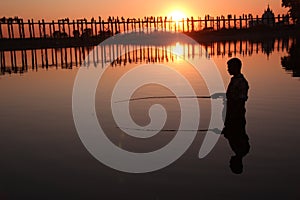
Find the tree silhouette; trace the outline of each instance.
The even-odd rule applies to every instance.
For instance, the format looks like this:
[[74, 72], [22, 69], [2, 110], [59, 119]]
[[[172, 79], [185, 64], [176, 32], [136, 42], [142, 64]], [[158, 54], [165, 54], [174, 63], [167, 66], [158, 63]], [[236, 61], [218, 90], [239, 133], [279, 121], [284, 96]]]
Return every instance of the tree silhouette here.
[[300, 24], [300, 0], [282, 0], [282, 6], [284, 7], [288, 7], [289, 9], [289, 13], [293, 20], [296, 24]]

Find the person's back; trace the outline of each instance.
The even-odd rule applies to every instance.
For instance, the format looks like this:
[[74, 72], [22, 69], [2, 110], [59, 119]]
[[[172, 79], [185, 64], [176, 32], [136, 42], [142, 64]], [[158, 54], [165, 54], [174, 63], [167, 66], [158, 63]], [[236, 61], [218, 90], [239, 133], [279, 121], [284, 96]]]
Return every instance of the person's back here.
[[228, 101], [234, 101], [238, 102], [239, 101], [243, 102], [247, 101], [248, 97], [248, 91], [249, 87], [248, 82], [243, 75], [244, 74], [238, 73], [240, 74], [235, 75], [232, 77], [226, 93], [227, 102]]
[[245, 125], [246, 122], [245, 117], [246, 110], [245, 107], [245, 102], [247, 101], [248, 97], [248, 91], [249, 87], [247, 81], [242, 74], [238, 74], [238, 75], [233, 76], [231, 80], [226, 93], [227, 107], [225, 126], [236, 126]]

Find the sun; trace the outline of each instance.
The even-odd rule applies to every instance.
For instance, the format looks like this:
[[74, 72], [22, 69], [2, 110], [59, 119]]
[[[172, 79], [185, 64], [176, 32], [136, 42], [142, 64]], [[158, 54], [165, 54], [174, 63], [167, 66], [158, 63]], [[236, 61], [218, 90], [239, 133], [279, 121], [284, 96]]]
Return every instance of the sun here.
[[175, 21], [181, 21], [182, 19], [186, 19], [187, 17], [182, 11], [176, 10], [174, 11], [173, 11], [168, 15]]

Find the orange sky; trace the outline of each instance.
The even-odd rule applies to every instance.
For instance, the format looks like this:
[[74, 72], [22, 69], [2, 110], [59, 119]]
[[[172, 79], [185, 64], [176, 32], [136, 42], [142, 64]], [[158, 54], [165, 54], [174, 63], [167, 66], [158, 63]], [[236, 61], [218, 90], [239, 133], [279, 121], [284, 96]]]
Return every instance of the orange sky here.
[[244, 13], [246, 14], [261, 15], [269, 3], [275, 15], [286, 13], [288, 10], [281, 7], [281, 0], [227, 0], [225, 4], [225, 1], [221, 0], [157, 0], [146, 1], [138, 0], [79, 0], [51, 0], [47, 1], [43, 0], [5, 0], [1, 2], [0, 15], [9, 17], [14, 16], [19, 16], [25, 19], [31, 18], [38, 19], [46, 19], [46, 20], [63, 18], [68, 17], [72, 19], [81, 18], [88, 18], [100, 16], [104, 17], [111, 16], [140, 17], [155, 15], [156, 16], [165, 16], [171, 14], [174, 10], [178, 10], [186, 14], [187, 16], [202, 17], [206, 14], [213, 16], [232, 14], [240, 15]]

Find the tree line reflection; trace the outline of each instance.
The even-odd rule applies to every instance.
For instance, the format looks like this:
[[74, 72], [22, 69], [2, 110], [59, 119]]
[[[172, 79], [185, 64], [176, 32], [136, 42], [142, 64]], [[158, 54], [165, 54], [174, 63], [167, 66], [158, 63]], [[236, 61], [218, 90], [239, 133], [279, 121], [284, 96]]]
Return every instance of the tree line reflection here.
[[281, 58], [281, 64], [284, 69], [289, 72], [292, 72], [292, 76], [295, 77], [300, 77], [300, 37], [299, 37], [295, 40], [294, 40], [291, 46], [288, 51], [288, 56], [285, 56]]
[[[32, 70], [36, 71], [40, 68], [55, 68], [70, 69], [81, 66], [99, 66], [103, 67], [109, 65], [113, 67], [120, 66], [125, 66], [134, 63], [139, 64], [171, 62], [177, 62], [178, 59], [190, 59], [198, 56], [205, 57], [209, 59], [214, 57], [251, 56], [254, 54], [262, 53], [268, 57], [274, 52], [287, 52], [289, 55], [281, 57], [281, 65], [286, 71], [291, 72], [293, 77], [300, 77], [300, 45], [299, 38], [284, 38], [258, 41], [230, 41], [207, 43], [196, 45], [184, 44], [178, 43], [171, 45], [164, 46], [152, 45], [128, 45], [120, 44], [92, 47], [50, 48], [52, 49], [38, 49], [11, 51], [0, 51], [0, 59], [1, 71], [0, 75], [4, 75], [16, 73], [22, 74]], [[121, 54], [121, 49], [125, 50], [125, 54]]]

